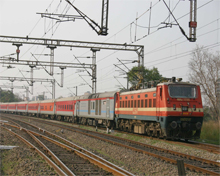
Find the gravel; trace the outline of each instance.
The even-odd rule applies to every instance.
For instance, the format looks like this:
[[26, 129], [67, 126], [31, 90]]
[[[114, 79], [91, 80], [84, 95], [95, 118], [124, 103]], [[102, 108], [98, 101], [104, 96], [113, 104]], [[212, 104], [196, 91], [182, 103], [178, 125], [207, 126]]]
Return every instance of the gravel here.
[[0, 150], [1, 166], [0, 165], [1, 169], [0, 175], [6, 175], [11, 176], [18, 175], [25, 176], [46, 175], [51, 175], [55, 176], [58, 175], [36, 152], [32, 150], [26, 145], [16, 137], [5, 130], [1, 128], [0, 129], [0, 145], [7, 145], [18, 146], [10, 150]]
[[[60, 128], [54, 127], [49, 125], [43, 124], [36, 122], [30, 122], [37, 126], [42, 126], [40, 127], [44, 129], [54, 133], [61, 136], [86, 149], [98, 155], [130, 172], [136, 175], [174, 175], [178, 175], [178, 170], [176, 165], [171, 164], [159, 159], [140, 153], [115, 145], [96, 139], [77, 133], [70, 131], [66, 130], [62, 133]], [[195, 176], [198, 175], [202, 175], [201, 173], [197, 173], [192, 171], [186, 170], [186, 174], [190, 176], [191, 175]]]
[[[35, 122], [31, 120], [31, 123], [56, 134], [59, 135], [88, 150], [123, 168], [136, 175], [178, 175], [177, 166], [156, 158], [140, 153], [135, 152], [131, 150], [96, 139], [77, 133], [70, 131], [64, 130], [63, 134], [60, 128], [54, 127], [41, 123]], [[212, 160], [219, 160], [220, 155], [211, 153], [206, 151], [189, 147], [179, 145], [175, 145], [160, 141], [142, 138], [138, 141], [140, 142], [180, 152]], [[10, 151], [16, 152], [14, 153], [21, 152], [19, 153], [26, 152], [25, 156], [28, 152], [25, 150], [31, 150], [27, 148], [19, 147]], [[186, 174], [190, 176], [201, 175], [201, 173], [197, 173], [192, 171], [186, 170]], [[129, 135], [123, 134], [122, 137], [129, 137]], [[36, 170], [33, 175], [39, 175]], [[28, 167], [37, 168], [32, 166], [34, 162]], [[8, 161], [14, 160], [13, 158], [6, 157], [12, 159]], [[17, 151], [18, 149], [23, 151]], [[15, 175], [19, 175], [17, 172]], [[114, 134], [117, 135], [116, 131]], [[49, 167], [45, 164], [47, 168]], [[24, 173], [20, 175], [25, 175]], [[22, 159], [25, 161], [25, 158]]]

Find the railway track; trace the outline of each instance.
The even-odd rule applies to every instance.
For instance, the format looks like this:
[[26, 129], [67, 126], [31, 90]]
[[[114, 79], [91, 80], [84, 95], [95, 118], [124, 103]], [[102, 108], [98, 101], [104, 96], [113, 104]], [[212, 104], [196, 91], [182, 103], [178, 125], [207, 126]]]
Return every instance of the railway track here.
[[[140, 137], [141, 135], [141, 137], [153, 140], [161, 141], [172, 144], [175, 144], [191, 147], [193, 148], [205, 150], [211, 153], [220, 154], [220, 146], [218, 145], [216, 145], [204, 143], [194, 141], [190, 141], [192, 140], [186, 142], [185, 140], [175, 140], [175, 141], [163, 139], [152, 137], [144, 135], [136, 134], [128, 132], [116, 130], [114, 131], [117, 132], [127, 134], [133, 134], [131, 135]], [[100, 127], [100, 129], [104, 129], [106, 128]]]
[[[39, 130], [40, 128], [36, 126], [34, 127], [24, 123], [17, 121], [18, 122], [9, 121], [14, 124], [3, 123], [4, 126], [8, 126], [12, 127], [14, 132], [4, 127], [1, 127], [11, 132], [18, 137], [23, 140], [26, 144], [30, 142], [29, 146], [36, 149], [41, 148], [41, 153], [46, 153], [54, 160], [49, 163], [53, 163], [53, 161], [63, 170], [60, 171], [55, 169], [59, 175], [132, 175], [132, 174], [105, 160], [78, 146], [77, 146], [70, 142], [58, 136], [51, 133], [47, 133], [46, 131], [41, 129], [40, 133], [34, 132]], [[45, 135], [50, 135], [63, 141], [69, 145], [67, 145], [49, 137]], [[17, 134], [22, 132], [22, 136]], [[54, 167], [55, 164], [50, 164]], [[33, 131], [29, 129], [36, 129]], [[36, 143], [34, 145], [30, 143]]]
[[[200, 158], [180, 153], [156, 147], [155, 147], [141, 143], [136, 142], [105, 134], [86, 130], [80, 128], [72, 127], [66, 125], [60, 124], [55, 124], [51, 122], [47, 122], [42, 120], [34, 119], [37, 121], [46, 124], [55, 126], [64, 129], [69, 130], [83, 134], [92, 137], [112, 143], [118, 145], [143, 153], [159, 158], [171, 163], [176, 164], [178, 159], [179, 160], [183, 160], [184, 162], [185, 167], [191, 170], [196, 170], [194, 171], [200, 172], [211, 175], [219, 175], [220, 173], [219, 169], [220, 165], [220, 163], [213, 161]], [[35, 127], [33, 125], [29, 124], [33, 127]], [[27, 122], [24, 123], [28, 124]]]
[[[193, 148], [200, 149], [207, 151], [211, 153], [218, 154], [220, 154], [220, 146], [218, 145], [216, 145], [204, 143], [194, 141], [190, 141], [186, 142], [185, 140], [180, 140], [176, 141], [168, 140], [157, 138], [152, 137], [144, 135], [136, 134], [128, 132], [121, 131], [117, 130], [115, 130], [115, 132], [127, 134], [133, 134], [131, 135], [140, 137], [141, 135], [141, 137], [153, 140], [165, 142], [171, 144], [175, 144], [179, 145], [186, 146]], [[107, 128], [99, 127], [97, 128], [100, 129], [105, 129]], [[24, 116], [21, 117], [24, 118]], [[82, 125], [80, 126], [85, 126], [83, 125]]]

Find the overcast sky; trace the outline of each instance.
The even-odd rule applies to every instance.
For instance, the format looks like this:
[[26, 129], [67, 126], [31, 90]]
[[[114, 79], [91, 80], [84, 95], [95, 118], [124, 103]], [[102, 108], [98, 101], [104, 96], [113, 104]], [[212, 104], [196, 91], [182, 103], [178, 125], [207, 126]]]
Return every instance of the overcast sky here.
[[[164, 77], [170, 77], [174, 76], [183, 78], [183, 81], [188, 81], [188, 63], [191, 57], [189, 53], [197, 46], [204, 46], [214, 53], [220, 50], [220, 35], [219, 31], [220, 25], [220, 0], [198, 0], [197, 7], [197, 42], [189, 42], [181, 33], [178, 26], [174, 25], [166, 28], [163, 22], [176, 24], [162, 0], [110, 0], [109, 5], [108, 36], [98, 36], [94, 30], [83, 20], [77, 19], [74, 21], [58, 23], [54, 20], [43, 18], [37, 13], [51, 13], [73, 15], [78, 15], [76, 11], [68, 5], [65, 0], [0, 0], [0, 35], [26, 37], [59, 39], [79, 41], [126, 44], [144, 45], [144, 66], [151, 69], [155, 66]], [[125, 63], [129, 62], [124, 60], [137, 60], [137, 53], [129, 51], [100, 50], [97, 54], [97, 92], [113, 91], [121, 87], [118, 81], [126, 88], [126, 79], [124, 77], [113, 64], [119, 64], [117, 58]], [[85, 72], [79, 72], [79, 69], [69, 69], [64, 69], [64, 85], [63, 89], [56, 85], [56, 99], [60, 96], [66, 97], [71, 95], [71, 91], [75, 93], [75, 88], [70, 88], [78, 85], [78, 95], [82, 95], [87, 91], [91, 92], [91, 88], [87, 85], [80, 85], [85, 83], [84, 79], [91, 85], [91, 77]], [[165, 0], [181, 27], [189, 36], [189, 18], [190, 0]], [[58, 47], [55, 51], [55, 62], [66, 62], [79, 63], [73, 56], [80, 57], [93, 56], [89, 48], [78, 48]], [[102, 0], [71, 0], [75, 6], [100, 25], [101, 23], [101, 18]], [[20, 60], [36, 60], [31, 54], [32, 52], [40, 61], [49, 61], [51, 57], [38, 54], [50, 54], [50, 50], [44, 46], [30, 45], [23, 45], [20, 49]], [[0, 76], [21, 77], [30, 77], [30, 68], [27, 66], [21, 66], [11, 65], [16, 68], [7, 69], [7, 65], [0, 65]], [[38, 95], [46, 91], [46, 96], [51, 98], [51, 84], [47, 83], [34, 83], [34, 95]], [[15, 53], [16, 47], [9, 43], [0, 43], [0, 57]], [[34, 71], [34, 78], [42, 78], [55, 79], [60, 83], [60, 74], [56, 74], [52, 77], [47, 74], [43, 68]], [[92, 62], [91, 58], [79, 58], [80, 62], [91, 64]], [[27, 82], [13, 82], [17, 86], [28, 86]], [[26, 92], [21, 89], [13, 90], [21, 96]], [[0, 85], [10, 85], [9, 81], [0, 80]], [[126, 64], [130, 68], [137, 65], [137, 63]], [[152, 2], [151, 19], [149, 22], [150, 8], [151, 1]], [[60, 69], [55, 68], [55, 73], [60, 73]], [[149, 23], [151, 25], [149, 36], [148, 31]], [[128, 71], [125, 67], [119, 65], [123, 70]], [[113, 76], [120, 77], [117, 81]], [[79, 75], [83, 75], [83, 80]]]

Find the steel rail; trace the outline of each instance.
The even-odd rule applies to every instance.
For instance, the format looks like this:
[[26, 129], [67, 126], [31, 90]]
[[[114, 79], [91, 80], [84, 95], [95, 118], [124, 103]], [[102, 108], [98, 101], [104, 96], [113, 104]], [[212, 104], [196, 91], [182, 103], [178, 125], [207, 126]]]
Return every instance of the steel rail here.
[[[122, 138], [115, 136], [110, 135], [102, 133], [101, 134], [101, 135], [108, 136], [121, 140], [123, 140], [127, 142], [136, 144], [142, 146], [147, 147], [153, 149], [157, 149], [155, 150], [161, 151], [175, 155], [180, 156], [186, 158], [190, 158], [191, 160], [195, 160], [203, 162], [208, 164], [215, 165], [220, 167], [220, 163], [215, 161], [209, 160], [202, 158], [190, 155], [184, 154], [185, 153], [176, 152], [171, 150], [165, 149], [158, 147], [142, 143], [134, 141], [127, 139]], [[90, 134], [87, 132], [83, 133], [85, 132], [78, 131], [67, 127], [68, 128], [66, 128], [62, 126], [56, 125], [58, 124], [53, 124], [53, 126], [55, 126], [76, 132], [81, 133], [85, 135], [93, 137], [98, 138], [101, 140], [104, 140], [111, 143], [115, 143], [110, 140]], [[89, 131], [80, 128], [74, 127], [75, 128], [80, 130]], [[25, 123], [34, 127], [35, 126], [26, 122], [23, 123]], [[51, 123], [47, 122], [44, 121], [45, 124], [50, 124], [51, 126]], [[93, 133], [100, 134], [99, 132], [92, 131]]]
[[[173, 159], [165, 157], [155, 154], [139, 149], [122, 144], [117, 142], [106, 139], [105, 138], [96, 136], [88, 133], [90, 131], [75, 127], [73, 127], [79, 130], [87, 131], [88, 132], [83, 132], [79, 131], [66, 127], [61, 126], [56, 124], [52, 124], [48, 122], [44, 121], [45, 124], [47, 124], [55, 126], [72, 131], [86, 135], [92, 137], [114, 144], [125, 147], [138, 152], [147, 154], [148, 155], [158, 158], [159, 158], [174, 164], [177, 164], [177, 161]], [[145, 144], [129, 140], [118, 137], [105, 134], [102, 133], [101, 135], [108, 136], [122, 140], [127, 141], [138, 144], [142, 145], [149, 146], [149, 148], [155, 148], [156, 150], [163, 151], [165, 150], [165, 152], [180, 156], [182, 156], [182, 154], [185, 158], [189, 158], [193, 160], [197, 160], [202, 162], [206, 162], [209, 164], [213, 165], [220, 166], [220, 163], [213, 161], [207, 160], [202, 158], [196, 157], [189, 155], [184, 154], [165, 149], [159, 148], [160, 147], [155, 147]], [[199, 167], [184, 163], [184, 166], [189, 169], [191, 170], [195, 170], [196, 171], [201, 172], [212, 175], [219, 175], [218, 173], [210, 171], [207, 170]], [[23, 122], [32, 126], [33, 125], [23, 121], [21, 122]], [[95, 133], [100, 134], [100, 133], [92, 131]], [[35, 120], [37, 121], [41, 121], [42, 123], [42, 120]]]
[[[194, 148], [205, 150], [211, 153], [220, 154], [220, 146], [218, 145], [213, 145], [204, 143], [200, 143], [195, 141], [190, 141], [186, 142], [179, 140], [181, 141], [172, 141], [164, 139], [162, 139], [154, 137], [144, 135], [136, 134], [128, 132], [117, 130], [114, 131], [117, 132], [118, 132], [126, 134], [131, 134], [135, 136], [139, 136], [140, 138], [140, 136], [148, 139], [161, 141], [172, 144], [175, 144], [187, 146]], [[102, 126], [101, 129], [103, 129]]]
[[202, 149], [206, 150], [212, 153], [219, 154], [220, 154], [220, 146], [218, 145], [214, 145], [203, 143], [198, 142], [194, 141], [189, 141], [190, 143], [189, 145], [187, 142], [188, 146], [194, 145], [196, 147], [194, 148]]
[[18, 127], [10, 125], [15, 128], [20, 128], [19, 129], [24, 131], [28, 133], [41, 147], [48, 153], [58, 166], [60, 166], [63, 170], [68, 176], [75, 176], [75, 175], [61, 160], [49, 149], [38, 139], [31, 133], [27, 130], [17, 123], [13, 121], [9, 120], [7, 121], [11, 121], [9, 122], [16, 124], [17, 126]]
[[[220, 146], [218, 145], [214, 145], [203, 143], [198, 142], [194, 141], [188, 141], [188, 143], [181, 141], [171, 141], [165, 140], [166, 143], [175, 144], [177, 144], [187, 146], [194, 148], [205, 150], [212, 153], [219, 154], [220, 154]], [[164, 139], [154, 138], [149, 136], [145, 136], [141, 135], [141, 137], [143, 137], [148, 139], [162, 141], [164, 142]], [[126, 134], [131, 134], [131, 133], [117, 130], [114, 131]], [[132, 134], [133, 135], [138, 136], [140, 137], [140, 135], [132, 133]], [[98, 127], [101, 129], [103, 129], [103, 127]]]
[[62, 168], [65, 173], [67, 173], [68, 176], [75, 176], [75, 174], [61, 161], [50, 149], [45, 146], [47, 145], [45, 145], [38, 139], [28, 130], [23, 128], [22, 130], [26, 131], [42, 148], [49, 154], [47, 155], [50, 155], [53, 160], [54, 160], [56, 164]]
[[[23, 142], [30, 147], [30, 148], [35, 150], [49, 165], [54, 168], [54, 169], [59, 175], [64, 176], [69, 176], [61, 169], [49, 158], [42, 152], [36, 147], [25, 139], [19, 135], [9, 129], [2, 126], [0, 126], [2, 128], [8, 131], [17, 137]], [[20, 128], [18, 127], [13, 125], [9, 125], [16, 128]], [[5, 123], [4, 125], [6, 125]]]
[[[12, 127], [16, 128], [20, 128], [20, 129], [33, 134], [36, 136], [39, 136], [59, 146], [75, 153], [82, 158], [83, 158], [90, 161], [92, 163], [109, 172], [113, 173], [114, 175], [121, 176], [132, 176], [133, 174], [111, 163], [103, 159], [96, 155], [95, 155], [88, 151], [68, 141], [69, 144], [72, 144], [72, 146], [77, 146], [78, 148], [78, 150], [76, 149], [59, 142], [52, 139], [43, 135], [24, 128], [22, 128], [9, 124], [5, 123], [4, 125], [12, 126]], [[50, 133], [43, 129], [29, 124], [26, 121], [26, 125], [27, 124], [36, 128], [40, 131], [44, 132], [49, 134]], [[57, 136], [57, 135], [51, 133], [51, 134]], [[25, 122], [22, 121], [22, 123], [25, 123]], [[82, 153], [85, 152], [86, 154]], [[65, 141], [67, 141], [66, 139]], [[46, 149], [46, 146], [45, 147]]]
[[[122, 144], [117, 142], [113, 141], [100, 137], [90, 134], [87, 132], [83, 132], [68, 128], [69, 127], [65, 128], [65, 127], [53, 124], [53, 126], [56, 126], [62, 128], [79, 133], [92, 137], [114, 144], [127, 148], [131, 149], [132, 150], [152, 156], [157, 158], [162, 159], [171, 163], [176, 164], [177, 164], [177, 161], [173, 159], [162, 156], [155, 154], [139, 149]], [[220, 166], [220, 163], [213, 161], [197, 157], [172, 151], [171, 150], [163, 149], [158, 147], [150, 146], [149, 144], [149, 147], [154, 148], [158, 150], [163, 151], [165, 150], [165, 152], [180, 156], [184, 156], [185, 158], [189, 158], [193, 160], [197, 160], [203, 162], [207, 162], [207, 164], [216, 165], [216, 166]], [[190, 164], [184, 163], [184, 166], [190, 170], [194, 170], [198, 172], [200, 172], [211, 175], [219, 175], [218, 173], [207, 170]], [[113, 136], [116, 138], [126, 141], [128, 139], [124, 139], [119, 137]], [[140, 144], [139, 143], [134, 141], [128, 140], [128, 141], [136, 143]], [[44, 121], [45, 124], [50, 124], [50, 125], [52, 124]], [[109, 136], [111, 136], [107, 134], [103, 134], [102, 132], [102, 135]], [[147, 144], [140, 143], [141, 145], [145, 145], [148, 146]], [[83, 130], [79, 128], [75, 127], [74, 128], [81, 130]], [[99, 132], [94, 132], [94, 131], [92, 132], [97, 133]], [[25, 122], [23, 123], [27, 123], [27, 124], [29, 123]], [[28, 124], [31, 125], [33, 124]], [[87, 131], [89, 130], [84, 130]], [[41, 121], [40, 119], [39, 121]], [[113, 137], [112, 135], [111, 137]]]
[[132, 175], [134, 175], [130, 173], [126, 174], [123, 173], [110, 166], [107, 165], [107, 163], [103, 163], [95, 158], [93, 158], [93, 157], [83, 153], [83, 152], [77, 150], [67, 145], [57, 141], [44, 135], [28, 130], [31, 133], [37, 136], [39, 136], [59, 146], [75, 153], [79, 156], [85, 159], [90, 161], [92, 163], [109, 172], [113, 173], [115, 175], [120, 176], [129, 175], [127, 174]]

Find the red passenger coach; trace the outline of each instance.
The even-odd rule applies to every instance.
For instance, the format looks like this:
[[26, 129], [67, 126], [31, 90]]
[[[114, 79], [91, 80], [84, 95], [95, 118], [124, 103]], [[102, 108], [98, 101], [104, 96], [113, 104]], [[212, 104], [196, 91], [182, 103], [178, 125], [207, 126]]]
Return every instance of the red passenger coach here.
[[14, 103], [8, 103], [8, 112], [15, 113], [17, 111], [17, 107], [16, 103], [12, 102]]
[[8, 110], [8, 103], [0, 103], [0, 111], [3, 112], [7, 112]]
[[55, 104], [54, 100], [44, 100], [40, 102], [40, 108], [39, 112], [42, 117], [46, 117], [50, 116], [53, 120], [54, 116], [55, 108], [54, 109]]
[[29, 102], [28, 105], [28, 114], [31, 115], [37, 116], [39, 112], [39, 103], [41, 102], [37, 101], [32, 101], [34, 102]]
[[28, 102], [21, 102], [17, 103], [17, 114], [27, 114], [27, 106]]
[[74, 97], [70, 97], [66, 98], [63, 98], [56, 100], [55, 105], [55, 110], [56, 108], [55, 113], [56, 115], [58, 120], [64, 120], [71, 121], [73, 117], [74, 113], [74, 109], [75, 105]]

